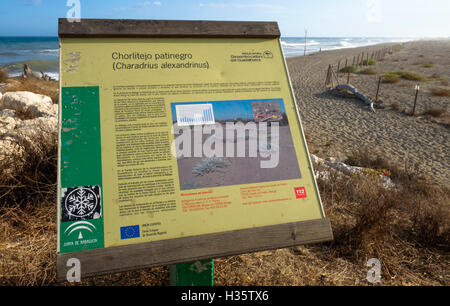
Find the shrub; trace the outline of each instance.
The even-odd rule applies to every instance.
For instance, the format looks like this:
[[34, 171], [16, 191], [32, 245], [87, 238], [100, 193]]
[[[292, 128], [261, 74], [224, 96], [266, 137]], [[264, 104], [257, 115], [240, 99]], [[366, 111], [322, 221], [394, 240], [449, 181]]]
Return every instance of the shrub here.
[[370, 68], [367, 68], [359, 72], [360, 74], [369, 75], [376, 75], [377, 73], [378, 72], [374, 69]]
[[437, 73], [433, 73], [428, 79], [428, 81], [439, 81], [443, 80], [441, 76]]
[[445, 97], [449, 97], [450, 95], [450, 89], [438, 88], [433, 88], [429, 91], [431, 92], [433, 96]]
[[46, 81], [41, 79], [27, 78], [18, 79], [19, 82], [12, 83], [7, 89], [9, 91], [27, 91], [39, 94], [45, 95], [51, 98], [53, 103], [57, 104], [59, 99], [59, 95], [58, 82], [56, 81]]
[[415, 73], [402, 71], [397, 71], [392, 73], [397, 75], [397, 76], [406, 80], [423, 81], [427, 81], [427, 78], [421, 75]]
[[[377, 241], [382, 244], [391, 237], [400, 237], [409, 243], [422, 247], [448, 250], [450, 239], [450, 210], [448, 205], [449, 189], [432, 183], [429, 179], [419, 174], [416, 169], [405, 164], [404, 168], [393, 163], [382, 156], [374, 154], [364, 149], [352, 152], [346, 163], [351, 165], [373, 169], [389, 169], [391, 179], [395, 185], [395, 189], [388, 190], [380, 186], [376, 181], [357, 175], [349, 177], [339, 176], [331, 177], [328, 181], [318, 180], [322, 198], [325, 204], [331, 206], [332, 213], [328, 215], [335, 221], [333, 231], [335, 235], [334, 248], [339, 255], [349, 258], [354, 258], [363, 253], [372, 253]], [[351, 215], [353, 219], [347, 217], [340, 222], [334, 218], [334, 207], [345, 207], [349, 208], [346, 212]], [[386, 247], [391, 248], [393, 244], [387, 243]]]
[[382, 83], [385, 83], [392, 84], [400, 82], [400, 79], [398, 75], [396, 74], [391, 73], [387, 73], [382, 76]]
[[425, 63], [421, 64], [421, 67], [427, 68], [431, 68], [434, 67], [434, 64], [430, 62], [431, 63]]
[[401, 111], [401, 110], [400, 106], [396, 103], [393, 103], [390, 105], [393, 110], [397, 111]]
[[4, 68], [0, 66], [0, 82], [5, 82], [8, 78], [9, 77], [8, 73]]
[[375, 66], [377, 64], [376, 60], [372, 59], [368, 59], [370, 60], [365, 60], [363, 61], [363, 65], [368, 66]]
[[353, 66], [347, 66], [345, 67], [344, 67], [341, 69], [340, 70], [341, 73], [356, 73], [357, 71], [357, 67]]
[[442, 116], [446, 113], [444, 109], [440, 108], [429, 108], [431, 109], [427, 109], [424, 113], [424, 115], [429, 115], [435, 117], [440, 117]]

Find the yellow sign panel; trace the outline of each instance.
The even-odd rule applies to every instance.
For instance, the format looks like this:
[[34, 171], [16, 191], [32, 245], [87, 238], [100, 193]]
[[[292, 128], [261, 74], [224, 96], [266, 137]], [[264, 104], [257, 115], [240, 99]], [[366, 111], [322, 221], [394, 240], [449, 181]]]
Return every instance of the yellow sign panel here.
[[59, 218], [58, 253], [66, 253], [144, 243], [320, 219], [324, 216], [291, 88], [279, 40], [262, 38], [61, 38], [61, 105]]

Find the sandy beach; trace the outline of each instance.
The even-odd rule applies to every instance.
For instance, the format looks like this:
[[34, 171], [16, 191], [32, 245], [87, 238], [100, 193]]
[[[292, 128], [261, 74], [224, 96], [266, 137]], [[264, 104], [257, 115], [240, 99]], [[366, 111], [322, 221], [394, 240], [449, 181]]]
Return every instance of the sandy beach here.
[[[338, 157], [349, 154], [356, 149], [367, 148], [369, 152], [374, 152], [410, 168], [416, 167], [419, 172], [431, 177], [447, 186], [450, 180], [449, 108], [449, 97], [432, 95], [431, 90], [437, 88], [446, 90], [450, 89], [448, 83], [450, 76], [450, 40], [409, 42], [401, 44], [386, 44], [360, 48], [321, 52], [310, 56], [289, 58], [287, 62], [310, 151], [322, 157], [333, 156]], [[341, 60], [340, 68], [344, 66], [347, 58], [350, 66], [354, 57], [363, 52], [370, 54], [383, 48], [395, 46], [398, 50], [385, 56], [384, 60], [370, 67], [378, 72], [373, 75], [351, 74], [350, 83], [364, 94], [375, 99], [379, 75], [395, 71], [409, 71], [426, 77], [427, 81], [402, 80], [395, 84], [381, 84], [379, 97], [385, 109], [376, 109], [376, 113], [370, 112], [367, 106], [359, 100], [336, 96], [326, 90], [325, 81], [329, 64], [336, 67]], [[420, 84], [420, 88], [415, 116], [405, 114], [413, 109], [416, 84]], [[440, 109], [440, 117], [435, 117], [422, 114], [428, 109]], [[347, 74], [340, 74], [340, 83], [347, 83]]]

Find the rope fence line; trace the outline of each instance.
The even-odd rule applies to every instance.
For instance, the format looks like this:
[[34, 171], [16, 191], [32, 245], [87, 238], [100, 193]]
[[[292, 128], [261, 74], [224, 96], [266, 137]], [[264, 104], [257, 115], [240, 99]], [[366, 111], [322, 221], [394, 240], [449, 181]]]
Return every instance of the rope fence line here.
[[[329, 63], [327, 70], [325, 83], [325, 87], [329, 90], [335, 89], [339, 91], [348, 91], [354, 94], [354, 95], [365, 103], [368, 104], [372, 112], [375, 112], [374, 107], [379, 106], [376, 108], [385, 108], [376, 104], [383, 103], [379, 100], [381, 84], [383, 81], [383, 76], [377, 74], [376, 83], [377, 81], [376, 89], [377, 87], [374, 101], [357, 91], [357, 89], [350, 84], [350, 75], [356, 73], [359, 67], [364, 67], [375, 66], [378, 61], [383, 61], [388, 54], [392, 54], [397, 51], [399, 46], [393, 46], [391, 47], [384, 47], [380, 50], [374, 51], [370, 54], [366, 52], [353, 56], [350, 67], [348, 64], [350, 62], [348, 58], [338, 60], [336, 67]], [[412, 110], [409, 114], [414, 117], [420, 87], [416, 85], [414, 95], [414, 106]], [[340, 73], [346, 75], [346, 83], [341, 84]], [[345, 66], [341, 68], [341, 64], [345, 61]]]

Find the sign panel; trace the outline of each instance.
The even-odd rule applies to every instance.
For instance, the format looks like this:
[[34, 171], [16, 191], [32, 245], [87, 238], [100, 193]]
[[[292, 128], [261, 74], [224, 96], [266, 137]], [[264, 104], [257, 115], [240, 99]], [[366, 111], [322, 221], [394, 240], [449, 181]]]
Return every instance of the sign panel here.
[[[171, 33], [143, 37], [135, 31], [105, 34], [104, 27], [128, 21], [110, 21], [102, 26], [102, 21], [83, 20], [65, 32], [64, 21], [60, 21], [61, 62], [60, 81], [60, 109], [58, 230], [58, 277], [64, 275], [65, 260], [71, 257], [80, 258], [84, 275], [181, 262], [332, 239], [331, 227], [324, 215], [279, 40], [276, 34], [249, 35], [258, 31], [258, 23], [246, 25], [247, 36], [231, 30], [227, 33], [202, 34], [195, 31], [176, 37], [180, 25], [174, 22]], [[142, 26], [154, 29], [158, 24], [142, 21]], [[93, 31], [84, 31], [91, 25]]]

